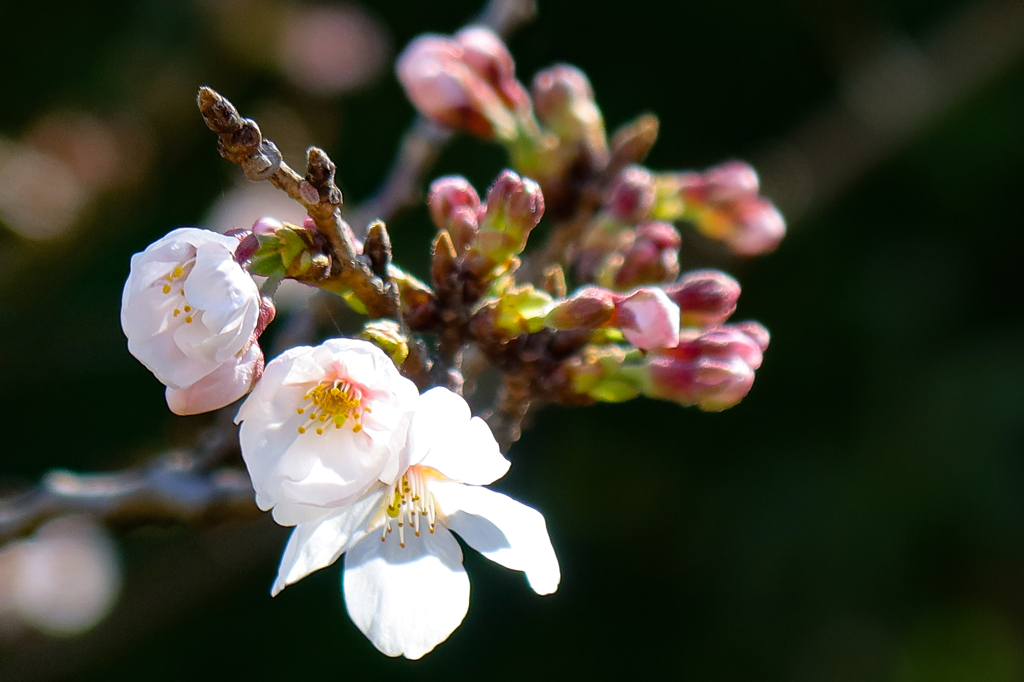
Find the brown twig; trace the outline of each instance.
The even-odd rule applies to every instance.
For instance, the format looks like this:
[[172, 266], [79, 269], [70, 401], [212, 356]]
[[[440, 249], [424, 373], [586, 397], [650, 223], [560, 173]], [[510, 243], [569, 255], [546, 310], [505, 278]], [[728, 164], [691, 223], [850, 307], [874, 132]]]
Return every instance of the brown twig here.
[[146, 466], [119, 472], [80, 474], [64, 470], [50, 470], [36, 488], [0, 503], [0, 542], [26, 535], [50, 519], [71, 514], [86, 513], [115, 526], [135, 526], [157, 521], [211, 522], [225, 518], [252, 516], [260, 512], [254, 503], [252, 486], [244, 471], [228, 468], [209, 472], [195, 466], [187, 454], [171, 453]]
[[201, 87], [197, 99], [199, 108], [208, 127], [219, 135], [218, 150], [224, 158], [240, 166], [248, 179], [258, 181], [266, 179], [304, 207], [331, 246], [332, 265], [329, 280], [354, 292], [372, 317], [394, 317], [398, 314], [381, 278], [374, 275], [365, 259], [361, 258], [356, 240], [350, 228], [341, 216], [342, 196], [334, 181], [336, 167], [324, 151], [312, 146], [307, 153], [307, 168], [305, 176], [301, 176], [285, 163], [272, 141], [264, 139], [255, 121], [242, 118], [231, 102], [209, 87]]

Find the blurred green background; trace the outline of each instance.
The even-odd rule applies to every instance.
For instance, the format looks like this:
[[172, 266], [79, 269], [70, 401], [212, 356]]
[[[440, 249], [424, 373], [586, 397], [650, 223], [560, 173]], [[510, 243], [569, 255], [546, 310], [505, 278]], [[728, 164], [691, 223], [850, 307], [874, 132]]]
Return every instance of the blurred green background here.
[[[622, 679], [663, 674], [686, 680], [1005, 682], [1024, 679], [1024, 309], [1020, 275], [1024, 230], [1024, 2], [947, 0], [740, 0], [728, 3], [541, 0], [539, 17], [510, 40], [521, 80], [559, 60], [587, 71], [611, 130], [645, 110], [662, 118], [662, 138], [647, 162], [654, 169], [703, 168], [729, 158], [749, 159], [762, 171], [765, 189], [790, 220], [790, 233], [776, 254], [741, 262], [684, 234], [684, 267], [718, 266], [734, 274], [744, 286], [737, 319], [757, 318], [773, 332], [772, 343], [749, 398], [724, 414], [706, 414], [644, 399], [620, 406], [544, 410], [510, 453], [514, 468], [496, 487], [544, 511], [564, 574], [558, 594], [538, 599], [519, 576], [466, 552], [473, 592], [469, 616], [449, 640], [420, 662], [388, 659], [376, 652], [345, 615], [335, 565], [270, 598], [268, 592], [287, 533], [266, 519], [202, 530], [179, 527], [143, 529], [120, 536], [126, 578], [121, 599], [108, 619], [81, 637], [63, 640], [23, 631], [0, 640], [0, 679], [366, 678], [412, 674], [421, 679]], [[220, 157], [193, 104], [199, 84], [221, 90], [296, 162], [306, 144], [320, 144], [335, 158], [348, 203], [358, 203], [380, 183], [401, 133], [414, 117], [386, 62], [419, 31], [450, 32], [481, 8], [479, 0], [432, 3], [397, 0], [359, 4], [362, 36], [379, 31], [370, 75], [354, 85], [310, 85], [308, 72], [289, 73], [279, 58], [282, 17], [329, 7], [261, 0], [0, 3], [0, 339], [0, 469], [9, 487], [36, 479], [49, 468], [112, 469], [139, 461], [172, 443], [185, 445], [205, 418], [175, 418], [166, 411], [161, 386], [126, 350], [117, 315], [129, 257], [177, 225], [205, 225], [213, 205], [236, 192], [242, 174]], [[505, 162], [499, 149], [461, 137], [442, 155], [435, 174], [459, 172], [483, 189]], [[422, 208], [390, 223], [398, 261], [423, 276], [431, 228]], [[69, 149], [60, 140], [92, 130], [64, 185], [42, 165], [43, 183], [27, 184], [23, 150]], [[298, 60], [315, 43], [298, 39]], [[69, 192], [85, 198], [65, 210]]]

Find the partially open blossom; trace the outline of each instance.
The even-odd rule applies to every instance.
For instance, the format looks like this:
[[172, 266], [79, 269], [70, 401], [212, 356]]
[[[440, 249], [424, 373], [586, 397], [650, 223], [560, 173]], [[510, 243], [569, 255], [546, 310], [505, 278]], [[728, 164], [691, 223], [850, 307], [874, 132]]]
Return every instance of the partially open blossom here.
[[690, 327], [704, 327], [723, 323], [734, 313], [741, 290], [739, 283], [732, 277], [720, 271], [707, 269], [688, 272], [676, 282], [664, 287], [667, 294], [680, 308], [682, 325]]
[[403, 466], [400, 457], [418, 393], [414, 384], [402, 376], [390, 358], [378, 347], [364, 340], [331, 339], [316, 347], [302, 346], [290, 349], [268, 363], [259, 383], [239, 411], [241, 450], [255, 488], [257, 503], [264, 510], [273, 509], [274, 518], [283, 525], [292, 525], [320, 517], [337, 506], [350, 503], [378, 481], [392, 485]]
[[719, 411], [735, 405], [749, 392], [754, 380], [754, 372], [762, 362], [764, 349], [761, 344], [767, 344], [768, 331], [756, 323], [746, 323], [742, 325], [729, 325], [700, 330], [684, 330], [677, 348], [657, 352], [646, 358], [643, 375], [643, 392], [649, 396], [667, 399], [686, 405], [697, 405], [704, 411]]
[[629, 294], [619, 297], [616, 301], [616, 318], [613, 325], [621, 329], [628, 342], [644, 350], [675, 347], [679, 342], [680, 314], [678, 306], [670, 300], [663, 290], [653, 287], [642, 287]]
[[[343, 587], [348, 615], [379, 650], [388, 655], [418, 659], [447, 638], [463, 619], [468, 609], [470, 588], [459, 545], [450, 531], [455, 531], [471, 547], [503, 566], [524, 572], [531, 587], [541, 595], [556, 591], [561, 575], [541, 513], [484, 487], [504, 475], [509, 467], [484, 421], [472, 417], [464, 399], [444, 388], [435, 388], [420, 396], [411, 424], [403, 432], [402, 469], [392, 480], [376, 482], [357, 499], [345, 504], [321, 504], [324, 512], [297, 524], [283, 555], [272, 594], [345, 555]], [[338, 457], [358, 458], [358, 452], [336, 452]]]
[[529, 101], [522, 86], [514, 78], [514, 62], [499, 38], [486, 28], [474, 27], [462, 31], [453, 38], [436, 35], [423, 35], [412, 41], [399, 56], [396, 64], [397, 74], [409, 98], [424, 116], [447, 126], [466, 130], [485, 139], [495, 138], [508, 141], [515, 139], [518, 133], [517, 116], [529, 108]]
[[255, 340], [263, 303], [256, 283], [235, 260], [238, 239], [195, 228], [179, 228], [132, 257], [130, 273], [122, 294], [121, 323], [128, 340], [128, 350], [168, 387], [168, 402], [172, 410], [180, 414], [208, 411], [229, 404], [248, 392], [263, 362], [262, 354]]
[[736, 161], [725, 163], [701, 173], [686, 173], [675, 176], [664, 176], [661, 183], [676, 187], [682, 202], [682, 215], [693, 222], [704, 235], [724, 242], [733, 253], [743, 256], [754, 256], [774, 250], [785, 235], [785, 223], [781, 215], [771, 202], [759, 196], [759, 182], [755, 170], [746, 163]]

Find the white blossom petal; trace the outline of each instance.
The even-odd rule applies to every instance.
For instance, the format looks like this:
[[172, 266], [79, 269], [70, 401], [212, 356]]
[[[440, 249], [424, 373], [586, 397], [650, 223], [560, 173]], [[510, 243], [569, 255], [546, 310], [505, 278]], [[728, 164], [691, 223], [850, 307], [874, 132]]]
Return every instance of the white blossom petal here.
[[394, 536], [383, 542], [374, 534], [369, 534], [345, 553], [343, 587], [347, 611], [355, 624], [379, 650], [387, 655], [418, 659], [447, 638], [462, 621], [467, 613], [469, 601], [469, 581], [462, 564], [462, 553], [458, 543], [446, 529], [438, 525], [436, 533], [419, 536], [407, 535], [407, 546], [402, 549]]
[[277, 577], [270, 592], [274, 597], [285, 588], [315, 571], [332, 564], [353, 544], [361, 539], [366, 533], [367, 524], [374, 513], [379, 512], [384, 502], [383, 491], [379, 488], [368, 493], [352, 504], [333, 511], [319, 519], [297, 525], [291, 535], [282, 557]]
[[[317, 347], [295, 347], [269, 362], [260, 381], [239, 411], [241, 450], [259, 499], [274, 508], [274, 519], [283, 524], [300, 523], [321, 515], [325, 509], [350, 503], [380, 479], [390, 484], [398, 474], [397, 461], [405, 445], [409, 422], [419, 397], [414, 384], [400, 374], [392, 361], [378, 348], [363, 340], [332, 339]], [[315, 412], [306, 396], [321, 384], [341, 379], [355, 387], [361, 396], [359, 430], [352, 420], [338, 427], [330, 420], [324, 423], [308, 421]], [[315, 433], [322, 424], [324, 433]]]
[[432, 482], [430, 488], [443, 514], [447, 516], [447, 526], [462, 537], [468, 545], [489, 559], [511, 569], [523, 571], [531, 587], [539, 594], [550, 594], [556, 591], [560, 580], [560, 569], [550, 541], [543, 516], [536, 510], [501, 494], [482, 487], [449, 482]]
[[257, 343], [252, 343], [246, 353], [232, 362], [226, 362], [217, 369], [186, 388], [167, 387], [166, 392], [166, 400], [172, 412], [179, 415], [192, 415], [215, 410], [235, 402], [248, 392], [253, 383], [256, 372], [262, 367], [263, 359], [262, 351]]
[[502, 477], [509, 469], [511, 463], [501, 455], [498, 445], [486, 423], [478, 418], [471, 418], [469, 406], [462, 397], [440, 386], [422, 394], [410, 427], [409, 442], [409, 465], [421, 464], [435, 469], [447, 478], [476, 485], [486, 485]]

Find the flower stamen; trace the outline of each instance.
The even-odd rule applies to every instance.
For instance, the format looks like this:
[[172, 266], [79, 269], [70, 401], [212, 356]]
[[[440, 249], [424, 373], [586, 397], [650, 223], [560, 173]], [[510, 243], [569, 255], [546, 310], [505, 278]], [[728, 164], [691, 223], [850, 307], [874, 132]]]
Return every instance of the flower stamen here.
[[[362, 406], [362, 392], [358, 387], [341, 379], [330, 381], [323, 381], [304, 395], [303, 399], [309, 401], [303, 406], [296, 409], [298, 414], [309, 414], [310, 426], [315, 426], [315, 432], [319, 435], [332, 426], [339, 429], [352, 419], [352, 432], [357, 433], [362, 430], [361, 418], [370, 409]], [[300, 434], [305, 433], [307, 429], [304, 425], [297, 428]]]
[[382, 530], [381, 541], [386, 542], [388, 534], [392, 532], [391, 521], [397, 521], [400, 548], [406, 546], [405, 537], [406, 527], [411, 528], [415, 536], [419, 538], [421, 531], [421, 517], [426, 517], [430, 535], [435, 533], [436, 514], [434, 497], [428, 490], [426, 477], [420, 467], [412, 466], [394, 485], [390, 500], [385, 508], [384, 526]]

